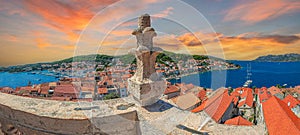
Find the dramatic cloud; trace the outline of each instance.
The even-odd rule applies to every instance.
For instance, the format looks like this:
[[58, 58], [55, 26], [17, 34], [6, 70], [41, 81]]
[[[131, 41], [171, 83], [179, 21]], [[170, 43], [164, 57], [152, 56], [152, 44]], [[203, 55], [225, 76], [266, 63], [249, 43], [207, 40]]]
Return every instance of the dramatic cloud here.
[[225, 55], [227, 59], [243, 59], [250, 60], [254, 59], [259, 56], [263, 55], [272, 54], [281, 54], [293, 52], [298, 53], [300, 50], [299, 46], [300, 42], [300, 37], [295, 35], [263, 35], [259, 34], [259, 36], [241, 37], [242, 36], [232, 37], [221, 37], [220, 40], [222, 44]]
[[182, 35], [180, 35], [176, 38], [185, 45], [188, 46], [198, 46], [212, 42], [217, 42], [217, 38], [221, 37], [223, 35], [220, 33], [207, 33], [198, 32], [194, 33], [186, 33]]
[[[84, 28], [95, 13], [88, 8], [92, 5], [87, 4], [77, 3], [77, 5], [73, 4], [65, 3], [62, 1], [48, 0], [42, 1], [30, 0], [26, 0], [25, 2], [24, 0], [25, 6], [26, 8], [34, 14], [36, 14], [40, 16], [45, 20], [44, 24], [40, 24], [42, 25], [53, 28], [66, 34], [72, 42], [78, 38], [78, 33], [76, 33], [76, 31], [80, 31]], [[95, 3], [96, 5], [96, 1], [91, 1], [91, 4]], [[103, 6], [107, 5], [107, 3], [103, 2]], [[111, 4], [110, 0], [108, 4]]]
[[298, 12], [300, 8], [300, 1], [279, 0], [259, 0], [257, 1], [243, 1], [243, 3], [238, 4], [234, 7], [226, 12], [226, 14], [224, 18], [224, 21], [233, 21], [238, 20], [242, 21], [246, 23], [254, 23], [266, 20], [267, 19], [271, 19], [290, 13], [294, 12]]
[[300, 48], [298, 47], [300, 43], [300, 37], [297, 35], [264, 35], [260, 33], [250, 32], [252, 33], [243, 33], [239, 35], [235, 36], [225, 36], [221, 33], [209, 34], [204, 34], [200, 32], [196, 32], [195, 34], [190, 33], [186, 33], [178, 36], [171, 35], [168, 37], [164, 37], [165, 40], [174, 38], [178, 40], [178, 42], [162, 42], [164, 40], [157, 40], [159, 44], [163, 45], [163, 43], [167, 44], [167, 47], [170, 48], [176, 46], [180, 46], [180, 44], [186, 46], [186, 49], [195, 54], [207, 54], [205, 53], [217, 54], [224, 53], [226, 59], [233, 59], [250, 60], [254, 59], [259, 56], [263, 55], [272, 54], [281, 54], [285, 53], [296, 52], [294, 53], [300, 52]]
[[[181, 9], [171, 4], [172, 0], [141, 0], [137, 2], [129, 2], [114, 0], [74, 0], [70, 1], [62, 0], [33, 0], [15, 1], [0, 0], [0, 19], [1, 25], [0, 29], [1, 61], [0, 65], [9, 65], [20, 64], [61, 59], [74, 55], [74, 49], [78, 50], [82, 49], [88, 53], [95, 53], [100, 46], [100, 53], [111, 54], [115, 54], [121, 52], [127, 53], [128, 49], [136, 46], [136, 42], [135, 37], [131, 35], [132, 30], [137, 27], [137, 19], [130, 15], [137, 14], [143, 14], [145, 9], [150, 9], [155, 12], [151, 13], [153, 25], [159, 35], [154, 38], [155, 45], [167, 50], [179, 53], [205, 54], [213, 52], [222, 54], [224, 52], [227, 59], [252, 59], [258, 56], [268, 54], [275, 54], [295, 52], [300, 52], [299, 46], [300, 42], [300, 34], [296, 35], [298, 26], [296, 14], [291, 14], [299, 11], [300, 7], [299, 1], [288, 1], [284, 0], [273, 1], [269, 0], [233, 2], [224, 5], [213, 1], [203, 1], [203, 4], [194, 4], [193, 6], [198, 9], [203, 9], [203, 15], [207, 15], [204, 7], [210, 4], [215, 5], [211, 8], [214, 12], [227, 11], [222, 14], [207, 16], [207, 20], [214, 22], [218, 22], [222, 29], [215, 29], [227, 35], [219, 33], [211, 33], [202, 29], [201, 24], [194, 21], [192, 16], [187, 20], [191, 22], [192, 28], [200, 32], [192, 33], [182, 33], [187, 31], [181, 30], [180, 25], [174, 25], [164, 19], [165, 17], [182, 16], [187, 16]], [[267, 20], [264, 25], [256, 22]], [[275, 33], [279, 25], [282, 31]], [[254, 24], [245, 27], [244, 23]], [[82, 34], [79, 41], [79, 36], [83, 31], [87, 33]], [[212, 27], [216, 28], [216, 26], [212, 22]], [[246, 32], [244, 33], [237, 35], [241, 31]], [[126, 20], [128, 16], [133, 17]], [[290, 18], [295, 19], [290, 22]], [[249, 30], [257, 32], [248, 32]], [[222, 19], [227, 22], [222, 22]], [[122, 4], [115, 4], [119, 2]]]
[[184, 45], [191, 46], [195, 46], [202, 45], [201, 41], [194, 35], [191, 33], [185, 33], [185, 34], [178, 37], [178, 40], [182, 42]]

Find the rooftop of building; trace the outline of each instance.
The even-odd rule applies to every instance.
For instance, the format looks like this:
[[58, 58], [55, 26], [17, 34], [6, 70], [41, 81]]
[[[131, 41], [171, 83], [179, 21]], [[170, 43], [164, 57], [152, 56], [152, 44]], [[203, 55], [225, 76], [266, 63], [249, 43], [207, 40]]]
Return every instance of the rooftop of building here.
[[266, 101], [262, 103], [263, 109], [263, 113], [266, 125], [267, 128], [270, 135], [285, 134], [300, 134], [300, 120], [290, 109], [284, 102], [275, 96], [272, 96], [271, 98]]

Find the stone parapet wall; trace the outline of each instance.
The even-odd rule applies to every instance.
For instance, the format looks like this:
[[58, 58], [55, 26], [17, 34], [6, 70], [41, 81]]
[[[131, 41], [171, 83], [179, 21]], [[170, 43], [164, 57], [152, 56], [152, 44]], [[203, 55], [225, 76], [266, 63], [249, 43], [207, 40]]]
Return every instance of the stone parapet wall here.
[[162, 104], [155, 105], [151, 108], [145, 108], [135, 105], [131, 106], [125, 110], [118, 110], [116, 107], [123, 104], [124, 105], [128, 104], [135, 100], [127, 98], [113, 100], [92, 102], [93, 106], [97, 106], [100, 108], [90, 111], [93, 112], [90, 116], [82, 110], [74, 110], [74, 108], [81, 107], [85, 107], [89, 102], [82, 103], [53, 101], [29, 98], [11, 95], [0, 93], [0, 129], [2, 129], [0, 135], [5, 134], [14, 134], [21, 133], [30, 135], [35, 134], [41, 135], [58, 134], [66, 135], [71, 134], [111, 134], [115, 135], [124, 134], [132, 135], [141, 134], [145, 135], [160, 134], [192, 134], [193, 132], [176, 127], [182, 125], [196, 131], [202, 123], [204, 123], [201, 132], [212, 134], [248, 134], [259, 135], [267, 133], [263, 125], [245, 126], [233, 126], [221, 124], [218, 124], [212, 120], [205, 122], [208, 116], [205, 112], [193, 113], [182, 110], [176, 107], [172, 107], [164, 111], [160, 112], [158, 110]]
[[[20, 133], [29, 135], [36, 134], [40, 135], [59, 134], [65, 135], [82, 134], [126, 134], [131, 135], [140, 134], [139, 123], [137, 113], [137, 111], [133, 110], [122, 113], [114, 114], [114, 113], [97, 117], [93, 115], [94, 117], [90, 118], [84, 117], [77, 117], [72, 118], [70, 117], [62, 118], [62, 116], [52, 115], [54, 116], [48, 115], [49, 116], [41, 115], [38, 113], [43, 114], [45, 108], [35, 108], [32, 105], [31, 107], [35, 109], [37, 113], [28, 112], [22, 109], [17, 109], [15, 105], [18, 101], [13, 102], [13, 107], [8, 103], [2, 103], [6, 100], [1, 100], [2, 99], [13, 96], [13, 98], [20, 98], [19, 106], [21, 106], [29, 102], [34, 103], [40, 100], [29, 98], [21, 97], [10, 95], [9, 96], [2, 93], [0, 93], [0, 120], [2, 133], [7, 134], [16, 134]], [[46, 101], [42, 102], [57, 103], [61, 102]], [[66, 108], [59, 108], [59, 110], [65, 110]], [[71, 115], [72, 111], [69, 110]], [[48, 111], [51, 111], [50, 107]]]

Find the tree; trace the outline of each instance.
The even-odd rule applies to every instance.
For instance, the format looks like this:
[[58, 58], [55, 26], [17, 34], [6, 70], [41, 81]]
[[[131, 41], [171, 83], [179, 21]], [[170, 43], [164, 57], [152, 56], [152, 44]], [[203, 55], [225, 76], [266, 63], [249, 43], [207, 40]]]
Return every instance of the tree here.
[[281, 88], [283, 87], [279, 84], [277, 84], [276, 86], [277, 88]]
[[109, 93], [109, 94], [104, 96], [104, 100], [115, 99], [116, 98], [120, 98], [120, 96], [116, 93]]

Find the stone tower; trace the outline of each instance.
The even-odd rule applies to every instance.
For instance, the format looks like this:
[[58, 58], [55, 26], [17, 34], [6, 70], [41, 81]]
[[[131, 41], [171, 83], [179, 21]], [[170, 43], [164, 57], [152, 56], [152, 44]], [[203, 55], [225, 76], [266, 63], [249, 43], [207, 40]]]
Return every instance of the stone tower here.
[[163, 92], [166, 88], [166, 83], [159, 74], [156, 73], [155, 68], [155, 63], [157, 55], [163, 50], [158, 47], [153, 47], [153, 39], [156, 35], [155, 30], [151, 26], [151, 22], [150, 17], [147, 13], [138, 18], [138, 28], [131, 33], [136, 36], [137, 42], [137, 47], [130, 50], [129, 53], [134, 54], [136, 58], [137, 62], [137, 69], [133, 77], [128, 80], [128, 90], [129, 92], [141, 106], [145, 106], [150, 105], [158, 101]]

